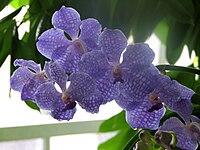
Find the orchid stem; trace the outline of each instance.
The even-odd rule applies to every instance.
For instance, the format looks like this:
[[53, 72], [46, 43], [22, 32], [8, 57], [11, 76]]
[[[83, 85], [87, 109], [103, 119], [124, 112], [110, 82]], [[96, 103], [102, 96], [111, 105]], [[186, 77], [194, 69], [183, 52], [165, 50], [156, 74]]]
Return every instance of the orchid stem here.
[[197, 69], [189, 67], [178, 66], [170, 65], [157, 65], [156, 68], [157, 66], [158, 70], [162, 71], [167, 70], [171, 70], [180, 71], [187, 72], [200, 75], [200, 69]]

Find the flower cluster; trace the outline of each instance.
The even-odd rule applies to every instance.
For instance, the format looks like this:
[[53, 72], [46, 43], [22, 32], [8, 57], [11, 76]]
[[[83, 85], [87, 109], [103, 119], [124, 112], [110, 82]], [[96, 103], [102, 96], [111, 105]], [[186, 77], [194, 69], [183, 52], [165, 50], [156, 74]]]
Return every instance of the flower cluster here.
[[[116, 29], [113, 30], [105, 28], [102, 30], [101, 24], [95, 19], [91, 18], [85, 19], [81, 21], [79, 13], [74, 8], [63, 7], [54, 13], [52, 20], [53, 28], [46, 31], [39, 37], [36, 45], [39, 52], [44, 56], [51, 60], [45, 63], [43, 71], [40, 66], [34, 62], [29, 60], [15, 60], [15, 66], [20, 66], [13, 74], [10, 80], [11, 88], [21, 93], [21, 99], [25, 100], [29, 99], [36, 103], [40, 109], [48, 110], [53, 118], [60, 120], [71, 120], [76, 111], [77, 102], [82, 108], [91, 113], [97, 113], [101, 105], [111, 101], [115, 100], [118, 105], [126, 111], [126, 120], [132, 128], [140, 128], [153, 130], [158, 129], [160, 120], [165, 115], [165, 106], [179, 115], [187, 122], [190, 122], [192, 110], [191, 97], [195, 92], [164, 75], [160, 73], [158, 69], [152, 64], [154, 57], [154, 53], [150, 47], [144, 43], [138, 43], [134, 45], [127, 45], [127, 39], [121, 31]], [[55, 83], [60, 87], [60, 91], [55, 88]], [[185, 130], [185, 126], [182, 125], [180, 130]], [[172, 125], [170, 129], [166, 128], [167, 131], [174, 129]], [[173, 118], [165, 123], [166, 124], [174, 120]], [[71, 82], [68, 87], [66, 82]], [[165, 129], [165, 125], [159, 129]]]

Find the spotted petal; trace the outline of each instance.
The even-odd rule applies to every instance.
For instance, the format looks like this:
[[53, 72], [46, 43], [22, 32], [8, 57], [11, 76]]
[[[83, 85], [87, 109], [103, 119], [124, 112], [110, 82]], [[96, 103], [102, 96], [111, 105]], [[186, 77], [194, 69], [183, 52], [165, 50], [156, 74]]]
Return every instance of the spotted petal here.
[[42, 84], [46, 82], [45, 78], [43, 77], [45, 76], [34, 75], [33, 77], [29, 79], [23, 87], [21, 94], [21, 99], [24, 100], [34, 100], [35, 98], [35, 93], [38, 87]]
[[64, 70], [64, 71], [68, 73], [77, 72], [78, 70], [78, 62], [80, 61], [82, 54], [75, 50], [77, 49], [72, 45], [68, 46], [70, 47], [61, 47], [59, 48], [52, 54], [52, 58], [54, 61], [58, 61], [61, 66]]
[[128, 97], [132, 98], [132, 101], [142, 101], [145, 96], [150, 94], [155, 88], [157, 85], [157, 78], [158, 72], [153, 66], [143, 71], [139, 72], [134, 72], [126, 74], [126, 76], [123, 84], [122, 85], [121, 83], [119, 88], [121, 93], [127, 96]]
[[38, 51], [44, 56], [50, 59], [51, 59], [51, 56], [54, 51], [58, 48], [63, 46], [67, 46], [71, 43], [65, 36], [63, 31], [59, 29], [50, 29], [42, 33], [40, 37], [38, 38], [38, 42], [36, 44]]
[[63, 103], [61, 98], [62, 96], [62, 94], [57, 91], [54, 86], [51, 82], [46, 82], [48, 83], [45, 83], [38, 87], [38, 88], [35, 94], [35, 101], [38, 106], [40, 109], [49, 110], [54, 110], [59, 107], [65, 108], [63, 107], [65, 107], [64, 103]]
[[102, 103], [103, 99], [103, 98], [100, 92], [96, 92], [95, 94], [87, 98], [83, 98], [78, 100], [80, 106], [88, 112], [93, 113], [97, 113], [99, 112], [99, 108]]
[[112, 73], [109, 69], [105, 74], [105, 75], [101, 77], [102, 78], [96, 80], [96, 86], [98, 89], [102, 94], [102, 96], [104, 100], [103, 99], [103, 104], [104, 104], [118, 97], [120, 93], [119, 88], [119, 83], [115, 83], [114, 85], [113, 81], [114, 82], [113, 76], [112, 78]]
[[107, 59], [103, 52], [99, 51], [92, 51], [90, 52], [89, 52], [83, 55], [83, 57], [82, 57], [80, 62], [79, 63], [78, 68], [79, 66], [79, 71], [84, 72], [90, 75], [92, 78], [97, 79], [98, 79], [105, 75], [106, 71], [113, 68], [112, 67], [111, 64], [110, 66]]
[[58, 62], [46, 62], [45, 65], [45, 71], [47, 75], [47, 76], [51, 81], [55, 82], [59, 85], [63, 92], [64, 91], [66, 90], [66, 83], [68, 79], [68, 77], [65, 73], [64, 71], [60, 66]]
[[99, 36], [101, 32], [101, 25], [98, 21], [98, 20], [92, 18], [88, 18], [88, 19], [83, 20], [80, 29], [81, 27], [81, 33], [79, 38], [85, 42], [89, 51], [96, 49], [97, 49], [97, 47]]
[[129, 45], [123, 55], [123, 61], [121, 65], [126, 68], [128, 68], [136, 70], [141, 70], [146, 66], [152, 65], [151, 64], [152, 62], [155, 56], [155, 55], [152, 49], [146, 44], [142, 43], [140, 43], [133, 45]]
[[101, 35], [100, 34], [99, 44], [102, 51], [105, 52], [106, 55], [109, 61], [115, 63], [119, 63], [120, 58], [121, 54], [126, 47], [127, 45], [127, 39], [123, 33], [119, 30], [118, 29], [112, 30], [105, 28]]
[[68, 35], [69, 34], [72, 39], [76, 39], [74, 38], [78, 37], [79, 28], [81, 23], [80, 16], [78, 12], [75, 9], [68, 7], [63, 6], [59, 9], [61, 10], [56, 11], [53, 15], [52, 19], [52, 23], [54, 27], [65, 31]]
[[33, 74], [31, 71], [24, 67], [19, 67], [21, 68], [16, 69], [10, 79], [10, 86], [12, 89], [17, 91], [20, 92], [22, 91], [22, 89], [26, 82], [27, 81], [32, 77], [34, 76], [34, 72]]
[[61, 107], [59, 107], [54, 110], [50, 112], [50, 114], [53, 118], [61, 121], [64, 120], [68, 120], [68, 121], [73, 118], [74, 115], [76, 111], [76, 107], [72, 108], [74, 109], [65, 110], [65, 108]]
[[78, 101], [84, 98], [87, 98], [93, 95], [95, 91], [96, 87], [94, 80], [87, 74], [86, 73], [78, 72], [76, 73], [74, 73], [70, 75], [70, 82], [71, 82], [69, 86], [68, 91], [73, 98], [74, 99]]
[[159, 126], [160, 119], [164, 116], [165, 110], [165, 109], [163, 106], [161, 109], [157, 110], [155, 110], [151, 112], [147, 111], [151, 108], [151, 104], [147, 97], [146, 97], [142, 104], [138, 107], [130, 111], [126, 111], [126, 119], [129, 125], [134, 129], [134, 128], [138, 128], [147, 129], [156, 130]]
[[41, 70], [41, 66], [33, 61], [34, 60], [26, 60], [20, 59], [16, 59], [14, 62], [14, 66], [17, 66], [26, 67], [36, 72], [40, 72]]
[[115, 100], [118, 105], [123, 109], [127, 111], [130, 111], [135, 109], [139, 107], [142, 103], [143, 102], [138, 102], [132, 101], [132, 98], [128, 97], [127, 96], [127, 95], [120, 94]]
[[186, 127], [181, 121], [174, 117], [171, 118], [165, 121], [163, 125], [159, 128], [159, 130], [168, 131], [173, 131], [176, 135], [177, 141], [177, 145], [175, 145], [182, 149], [187, 150], [196, 150], [197, 146], [198, 146], [197, 141], [197, 140], [193, 134], [192, 133], [192, 132], [187, 129], [187, 125]]

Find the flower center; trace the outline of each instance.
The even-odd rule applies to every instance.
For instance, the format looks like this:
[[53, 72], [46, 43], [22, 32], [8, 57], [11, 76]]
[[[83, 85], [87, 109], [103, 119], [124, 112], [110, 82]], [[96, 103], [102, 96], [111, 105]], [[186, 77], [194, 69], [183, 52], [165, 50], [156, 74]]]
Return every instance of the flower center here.
[[151, 94], [150, 92], [149, 98], [152, 105], [152, 107], [147, 111], [149, 112], [153, 112], [153, 111], [161, 109], [163, 106], [162, 102], [161, 101], [159, 96], [154, 92], [152, 92]]
[[73, 40], [73, 45], [74, 45], [77, 51], [83, 54], [87, 52], [87, 47], [85, 43], [86, 42], [81, 41], [83, 40], [77, 39], [74, 41]]
[[65, 104], [66, 105], [64, 109], [65, 111], [68, 110], [73, 109], [76, 105], [75, 99], [74, 101], [71, 96], [65, 92], [62, 93], [62, 98], [61, 98]]
[[114, 84], [118, 82], [124, 83], [123, 82], [125, 81], [122, 79], [122, 72], [119, 66], [118, 65], [114, 66], [114, 68], [112, 74], [113, 72], [113, 77], [116, 79], [113, 81], [113, 85]]

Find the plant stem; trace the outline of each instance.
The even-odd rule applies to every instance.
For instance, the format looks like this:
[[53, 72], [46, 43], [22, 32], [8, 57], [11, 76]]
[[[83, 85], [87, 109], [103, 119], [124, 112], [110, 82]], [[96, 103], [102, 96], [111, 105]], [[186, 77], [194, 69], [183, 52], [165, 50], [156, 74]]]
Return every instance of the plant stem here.
[[172, 65], [157, 65], [156, 68], [157, 66], [158, 70], [162, 71], [167, 70], [171, 70], [180, 71], [187, 72], [200, 75], [200, 69], [197, 69], [189, 67], [176, 66]]

